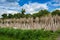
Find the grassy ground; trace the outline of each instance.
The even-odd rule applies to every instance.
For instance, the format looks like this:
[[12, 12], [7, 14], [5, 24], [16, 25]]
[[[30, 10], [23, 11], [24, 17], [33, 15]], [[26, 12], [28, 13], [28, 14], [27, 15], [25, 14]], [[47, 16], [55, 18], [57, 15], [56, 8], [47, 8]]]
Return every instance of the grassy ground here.
[[11, 29], [7, 28], [0, 28], [0, 40], [55, 40], [58, 36], [59, 34], [60, 36], [60, 31], [55, 31], [57, 32], [50, 31], [38, 30], [25, 30], [15, 29], [9, 28]]
[[0, 35], [0, 40], [18, 40], [15, 38], [6, 36]]
[[[0, 40], [21, 40], [19, 39], [18, 39], [11, 37], [4, 36], [0, 36]], [[47, 38], [42, 38], [39, 40], [54, 40], [56, 39], [50, 38], [45, 37]], [[26, 39], [21, 39], [24, 40], [28, 40]], [[30, 38], [29, 40], [31, 40]], [[35, 40], [37, 40], [36, 38]]]

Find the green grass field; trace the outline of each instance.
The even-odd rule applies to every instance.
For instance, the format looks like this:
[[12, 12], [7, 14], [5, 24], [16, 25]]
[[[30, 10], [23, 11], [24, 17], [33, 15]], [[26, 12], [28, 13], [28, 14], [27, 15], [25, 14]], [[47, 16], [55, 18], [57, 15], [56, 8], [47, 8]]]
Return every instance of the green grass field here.
[[0, 40], [18, 40], [18, 39], [11, 37], [0, 35]]
[[19, 29], [7, 28], [0, 28], [0, 40], [55, 40], [58, 36], [60, 33], [60, 31], [55, 31], [57, 32], [50, 31], [38, 30], [23, 30]]

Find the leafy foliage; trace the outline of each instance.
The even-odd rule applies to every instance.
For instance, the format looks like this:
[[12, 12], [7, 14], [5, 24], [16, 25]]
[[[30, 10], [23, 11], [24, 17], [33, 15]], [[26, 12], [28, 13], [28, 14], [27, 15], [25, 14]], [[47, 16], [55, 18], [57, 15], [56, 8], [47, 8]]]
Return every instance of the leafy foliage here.
[[25, 17], [26, 18], [33, 17], [33, 18], [45, 16], [49, 16], [50, 13], [53, 17], [54, 16], [56, 15], [60, 16], [60, 10], [56, 10], [52, 12], [50, 12], [47, 10], [41, 10], [35, 13], [29, 14], [25, 14], [25, 9], [22, 9], [21, 13], [17, 13], [13, 15], [11, 14], [10, 13], [7, 17], [7, 14], [2, 14], [2, 18], [5, 18], [3, 19], [8, 18], [24, 18]]
[[24, 15], [25, 11], [25, 9], [22, 9], [21, 13]]
[[13, 16], [14, 15], [10, 14], [9, 13], [8, 18], [13, 18]]
[[60, 10], [56, 10], [51, 13], [52, 15], [56, 15], [60, 16]]
[[53, 38], [56, 38], [58, 31], [57, 33], [55, 32], [50, 31], [38, 30], [23, 30], [10, 28], [0, 28], [0, 35], [5, 36], [12, 37], [10, 38], [15, 38], [21, 40], [56, 40]]
[[5, 14], [2, 14], [2, 18], [4, 18], [4, 19], [8, 18], [7, 14], [3, 13]]

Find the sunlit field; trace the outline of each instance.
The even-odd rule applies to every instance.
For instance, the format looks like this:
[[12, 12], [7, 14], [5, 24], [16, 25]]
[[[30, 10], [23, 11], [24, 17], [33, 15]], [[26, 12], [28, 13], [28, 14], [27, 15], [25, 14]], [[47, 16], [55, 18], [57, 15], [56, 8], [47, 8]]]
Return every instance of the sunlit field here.
[[0, 40], [60, 40], [60, 0], [0, 0]]

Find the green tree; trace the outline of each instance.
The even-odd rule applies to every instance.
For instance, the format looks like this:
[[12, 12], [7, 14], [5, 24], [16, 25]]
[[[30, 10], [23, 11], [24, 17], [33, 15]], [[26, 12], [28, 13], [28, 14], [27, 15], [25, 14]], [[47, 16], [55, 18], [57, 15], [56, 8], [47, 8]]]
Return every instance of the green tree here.
[[14, 15], [10, 14], [9, 13], [8, 18], [13, 18], [13, 16]]
[[17, 13], [13, 15], [15, 19], [16, 18], [21, 18], [22, 16], [22, 14], [21, 13]]
[[24, 15], [25, 11], [25, 9], [22, 9], [21, 13]]
[[60, 10], [56, 10], [51, 13], [53, 17], [55, 15], [56, 15], [60, 16]]
[[42, 10], [38, 12], [40, 15], [41, 16], [48, 16], [50, 12], [47, 10]]
[[7, 14], [3, 13], [5, 14], [2, 14], [2, 18], [4, 18], [4, 19], [8, 18]]
[[21, 13], [17, 13], [17, 18], [21, 18]]
[[40, 15], [38, 13], [34, 13], [32, 16], [34, 19]]
[[25, 14], [25, 17], [28, 18], [32, 16], [31, 14]]
[[16, 14], [12, 15], [15, 17], [13, 18], [17, 18], [18, 15]]
[[44, 16], [48, 16], [50, 12], [46, 10], [40, 10], [39, 12], [35, 13], [31, 16], [33, 16], [33, 18]]

